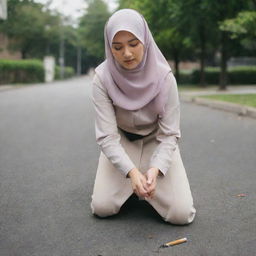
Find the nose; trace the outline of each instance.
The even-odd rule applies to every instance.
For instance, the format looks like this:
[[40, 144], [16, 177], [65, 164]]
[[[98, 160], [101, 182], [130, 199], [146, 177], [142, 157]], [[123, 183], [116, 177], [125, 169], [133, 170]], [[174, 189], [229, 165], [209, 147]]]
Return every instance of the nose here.
[[131, 50], [130, 52], [129, 47], [124, 47], [124, 51], [123, 54], [124, 58], [125, 58], [129, 59], [132, 55]]

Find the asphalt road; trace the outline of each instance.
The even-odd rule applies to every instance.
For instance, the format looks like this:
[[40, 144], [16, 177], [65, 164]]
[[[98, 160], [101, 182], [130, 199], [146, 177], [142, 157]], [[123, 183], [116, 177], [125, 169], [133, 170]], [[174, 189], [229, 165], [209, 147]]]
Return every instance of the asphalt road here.
[[[187, 103], [182, 103], [181, 125], [182, 129], [181, 152], [189, 178], [197, 212], [197, 216], [193, 224], [186, 226], [176, 226], [165, 223], [152, 208], [143, 201], [139, 201], [134, 197], [128, 200], [117, 216], [105, 219], [96, 218], [92, 216], [89, 205], [98, 160], [99, 150], [95, 143], [93, 111], [88, 95], [90, 90], [90, 77], [85, 77], [64, 82], [59, 82], [47, 85], [39, 85], [0, 92], [0, 251], [0, 256], [150, 256], [158, 255], [187, 256], [256, 256], [256, 120]], [[157, 251], [158, 245], [182, 237], [188, 237], [188, 243]], [[245, 194], [240, 198], [238, 194]]]

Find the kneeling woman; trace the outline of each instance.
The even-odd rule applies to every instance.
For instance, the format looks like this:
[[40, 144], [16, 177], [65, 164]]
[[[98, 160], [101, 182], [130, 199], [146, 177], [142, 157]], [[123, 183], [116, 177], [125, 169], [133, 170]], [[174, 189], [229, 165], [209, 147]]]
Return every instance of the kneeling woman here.
[[165, 221], [175, 224], [187, 224], [192, 222], [196, 212], [193, 206], [193, 201], [186, 173], [181, 158], [177, 141], [180, 137], [179, 121], [180, 117], [180, 107], [176, 81], [166, 60], [157, 46], [145, 20], [136, 10], [124, 9], [116, 12], [110, 17], [105, 27], [105, 48], [106, 60], [96, 68], [93, 83], [93, 90], [92, 97], [95, 109], [96, 129], [96, 138], [101, 150], [91, 203], [92, 212], [101, 217], [105, 217], [118, 213], [125, 201], [134, 193], [139, 197], [144, 199], [155, 208]]

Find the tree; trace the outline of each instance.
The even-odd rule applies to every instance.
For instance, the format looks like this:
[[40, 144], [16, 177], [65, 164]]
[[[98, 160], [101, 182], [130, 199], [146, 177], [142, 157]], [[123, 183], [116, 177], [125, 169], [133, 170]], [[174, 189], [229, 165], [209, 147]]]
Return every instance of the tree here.
[[61, 37], [65, 45], [65, 63], [69, 66], [76, 68], [76, 61], [77, 46], [78, 42], [76, 38], [77, 31], [71, 24], [71, 22], [68, 17], [64, 17], [60, 14], [49, 10], [47, 4], [46, 6], [36, 3], [32, 0], [8, 0], [8, 21], [0, 21], [0, 31], [9, 37], [9, 50], [14, 50], [22, 52], [22, 58], [38, 58], [42, 59], [45, 55], [49, 55], [54, 56], [56, 60], [59, 60], [60, 54]]
[[50, 13], [49, 11], [45, 10], [43, 4], [36, 3], [32, 0], [8, 0], [8, 20], [1, 23], [0, 27], [2, 32], [8, 36], [11, 40], [9, 46], [10, 50], [17, 50], [21, 52], [23, 58], [34, 57], [40, 58], [44, 56], [46, 52], [50, 52], [50, 46], [54, 44], [58, 41], [59, 27], [59, 17]]
[[86, 14], [81, 18], [79, 25], [78, 31], [80, 40], [82, 44], [86, 47], [88, 54], [95, 56], [98, 60], [98, 62], [102, 61], [104, 57], [104, 27], [106, 22], [110, 15], [107, 6], [105, 2], [101, 0], [93, 0], [89, 2]]
[[235, 18], [231, 19], [227, 19], [220, 24], [220, 28], [223, 32], [224, 31], [230, 32], [230, 35], [231, 39], [239, 39], [244, 47], [248, 49], [256, 50], [256, 11], [243, 11], [238, 13], [238, 14]]
[[226, 90], [227, 82], [227, 63], [228, 59], [231, 55], [234, 49], [233, 45], [234, 45], [229, 36], [229, 32], [219, 29], [220, 24], [221, 24], [227, 19], [234, 18], [239, 12], [248, 8], [248, 1], [225, 0], [217, 0], [213, 1], [209, 1], [209, 6], [212, 11], [212, 19], [218, 28], [218, 33], [216, 36], [220, 39], [218, 44], [220, 48], [221, 58], [220, 66], [221, 70], [220, 74], [219, 89], [222, 90]]
[[195, 59], [199, 59], [200, 63], [200, 85], [205, 87], [205, 73], [206, 59], [209, 54], [213, 48], [214, 42], [216, 42], [214, 35], [216, 31], [212, 23], [211, 16], [211, 11], [208, 4], [208, 0], [173, 0], [175, 8], [173, 8], [173, 14], [176, 26], [180, 32], [183, 37], [187, 38], [190, 44], [190, 48]]

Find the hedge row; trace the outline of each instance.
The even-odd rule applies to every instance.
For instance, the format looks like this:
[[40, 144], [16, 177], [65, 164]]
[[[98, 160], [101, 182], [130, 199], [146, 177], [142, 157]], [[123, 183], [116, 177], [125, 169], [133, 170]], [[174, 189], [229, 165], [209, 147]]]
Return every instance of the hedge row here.
[[44, 71], [42, 62], [38, 60], [0, 60], [0, 84], [24, 83], [43, 82], [44, 80]]
[[[235, 67], [229, 68], [228, 73], [228, 84], [237, 85], [241, 85], [256, 84], [256, 66], [242, 66], [240, 67]], [[179, 83], [182, 84], [199, 84], [200, 82], [200, 72], [198, 69], [194, 70], [190, 73], [185, 73], [181, 72]], [[214, 67], [208, 67], [205, 71], [205, 76], [206, 84], [219, 84], [220, 70], [220, 68]]]
[[[4, 84], [27, 83], [33, 83], [44, 82], [44, 73], [43, 62], [39, 60], [0, 60], [0, 84]], [[66, 67], [65, 70], [65, 78], [70, 77], [74, 75], [74, 69], [71, 67]], [[59, 79], [60, 77], [60, 67], [56, 66], [55, 71], [55, 79]]]
[[[74, 69], [71, 67], [65, 67], [64, 73], [64, 77], [67, 78], [71, 77], [75, 75]], [[55, 69], [55, 79], [58, 80], [56, 79], [61, 79], [60, 74], [61, 74], [60, 70], [62, 69], [58, 66], [56, 66]]]
[[[43, 62], [39, 60], [0, 60], [0, 84], [28, 83], [33, 83], [44, 82], [44, 73]], [[249, 84], [256, 84], [256, 66], [244, 66], [240, 67], [233, 67], [228, 70], [228, 84], [238, 85]], [[181, 72], [180, 77], [179, 84], [200, 84], [200, 70], [194, 70], [189, 73], [185, 73]], [[218, 84], [220, 75], [220, 68], [208, 67], [205, 71], [206, 84]], [[71, 67], [65, 67], [65, 78], [74, 76], [74, 69]], [[55, 79], [60, 79], [60, 67], [56, 65], [55, 72]]]

